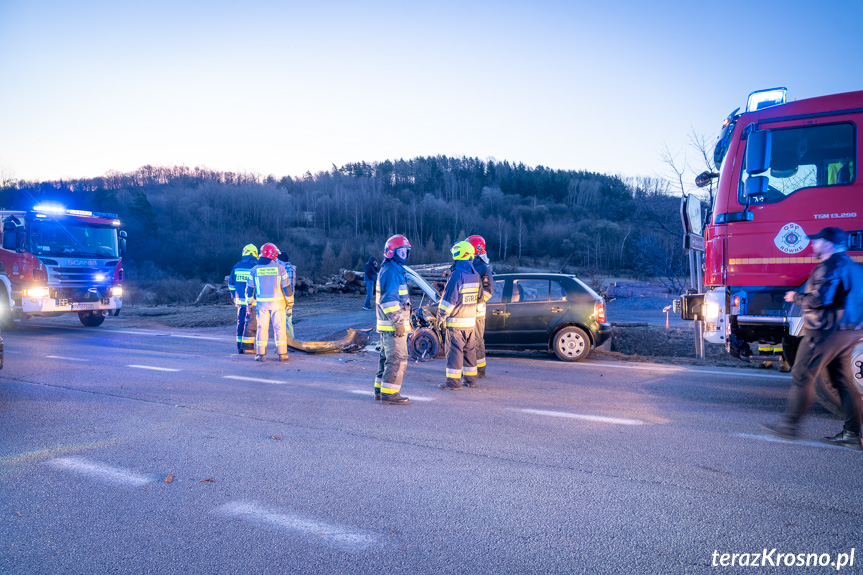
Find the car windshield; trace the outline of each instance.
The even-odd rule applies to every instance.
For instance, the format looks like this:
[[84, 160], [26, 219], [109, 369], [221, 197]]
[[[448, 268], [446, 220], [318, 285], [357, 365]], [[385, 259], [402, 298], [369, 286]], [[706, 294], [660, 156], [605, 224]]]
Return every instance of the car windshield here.
[[29, 236], [31, 251], [34, 255], [41, 256], [70, 257], [97, 257], [101, 258], [118, 256], [117, 232], [114, 228], [106, 226], [96, 226], [89, 224], [73, 224], [66, 222], [35, 220], [30, 223], [29, 230]]

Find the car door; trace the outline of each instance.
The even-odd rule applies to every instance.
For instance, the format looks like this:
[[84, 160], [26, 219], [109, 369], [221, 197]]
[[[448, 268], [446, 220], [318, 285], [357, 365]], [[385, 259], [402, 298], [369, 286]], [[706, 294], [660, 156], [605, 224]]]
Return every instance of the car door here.
[[506, 330], [508, 343], [523, 345], [546, 345], [548, 340], [549, 325], [557, 320], [558, 314], [564, 310], [558, 303], [550, 301], [550, 280], [546, 278], [525, 278], [512, 280], [510, 303], [507, 306]]
[[505, 327], [507, 311], [504, 295], [508, 280], [502, 279], [494, 281], [494, 290], [492, 298], [487, 302], [486, 311], [486, 316], [485, 341], [487, 345], [492, 345], [505, 343]]

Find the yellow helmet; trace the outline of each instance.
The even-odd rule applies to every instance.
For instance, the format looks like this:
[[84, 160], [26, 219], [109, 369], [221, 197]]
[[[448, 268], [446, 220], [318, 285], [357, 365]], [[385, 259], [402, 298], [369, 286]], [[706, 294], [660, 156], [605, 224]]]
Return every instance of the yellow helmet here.
[[452, 256], [454, 260], [472, 260], [475, 256], [475, 249], [468, 241], [459, 241], [451, 249]]
[[256, 258], [260, 257], [259, 256], [257, 247], [253, 244], [247, 244], [243, 249], [242, 254], [243, 256], [252, 255]]

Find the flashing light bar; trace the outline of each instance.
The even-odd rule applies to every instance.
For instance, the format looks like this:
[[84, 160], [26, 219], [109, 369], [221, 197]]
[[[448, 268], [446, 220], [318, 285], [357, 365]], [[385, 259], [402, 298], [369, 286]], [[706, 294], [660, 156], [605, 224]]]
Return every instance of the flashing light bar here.
[[749, 96], [747, 102], [746, 112], [751, 112], [786, 103], [786, 98], [787, 88], [781, 87], [771, 89], [752, 92]]
[[60, 204], [48, 202], [50, 203], [46, 203], [40, 204], [34, 207], [34, 211], [56, 214], [66, 214], [66, 208]]
[[34, 206], [33, 211], [42, 213], [36, 213], [37, 217], [47, 217], [43, 214], [68, 215], [90, 217], [97, 217], [107, 219], [113, 219], [112, 225], [119, 226], [121, 221], [117, 219], [117, 214], [107, 213], [102, 213], [83, 210], [68, 209], [64, 206], [58, 203], [51, 202], [47, 202]]

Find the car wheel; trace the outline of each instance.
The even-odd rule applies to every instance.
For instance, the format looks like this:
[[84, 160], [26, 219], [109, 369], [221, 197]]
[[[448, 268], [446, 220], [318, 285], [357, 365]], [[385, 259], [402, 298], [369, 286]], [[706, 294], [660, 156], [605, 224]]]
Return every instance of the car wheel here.
[[[826, 368], [823, 368], [816, 379], [815, 391], [820, 404], [826, 409], [835, 415], [842, 416], [841, 400], [838, 389], [831, 384]], [[851, 366], [852, 381], [857, 392], [863, 395], [863, 344], [859, 344], [852, 353]]]
[[562, 329], [556, 333], [553, 339], [553, 350], [558, 359], [564, 361], [573, 362], [578, 361], [584, 358], [589, 354], [591, 345], [590, 340], [585, 331], [578, 327], [570, 326]]
[[420, 361], [426, 361], [434, 359], [438, 356], [441, 348], [441, 343], [433, 330], [428, 328], [419, 328], [410, 335], [408, 346], [409, 355], [414, 359]]
[[98, 313], [93, 311], [83, 311], [78, 313], [79, 319], [84, 326], [93, 327], [101, 325], [104, 321], [105, 317], [102, 313]]

